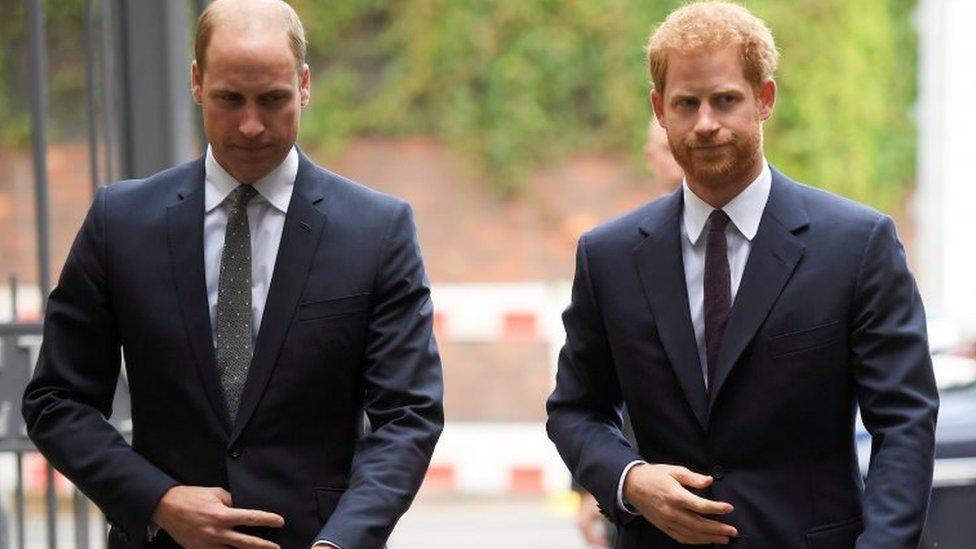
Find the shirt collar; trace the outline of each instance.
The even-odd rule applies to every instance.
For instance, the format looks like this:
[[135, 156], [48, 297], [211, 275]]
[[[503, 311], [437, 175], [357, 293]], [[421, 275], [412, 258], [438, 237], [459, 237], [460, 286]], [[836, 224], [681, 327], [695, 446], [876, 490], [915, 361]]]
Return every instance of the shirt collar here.
[[[283, 213], [287, 213], [288, 205], [290, 201], [298, 168], [299, 161], [297, 149], [293, 146], [281, 164], [253, 184], [254, 189], [258, 191], [259, 196]], [[221, 204], [226, 198], [240, 183], [229, 174], [216, 160], [208, 144], [205, 162], [205, 209], [208, 213]]]
[[[755, 180], [729, 202], [722, 209], [729, 217], [732, 223], [746, 239], [751, 241], [756, 235], [762, 215], [770, 193], [772, 177], [768, 162], [763, 158], [763, 167], [761, 172]], [[686, 235], [693, 246], [697, 243], [711, 213], [715, 209], [696, 195], [687, 184], [687, 180], [682, 182], [682, 188], [684, 204], [682, 217]]]

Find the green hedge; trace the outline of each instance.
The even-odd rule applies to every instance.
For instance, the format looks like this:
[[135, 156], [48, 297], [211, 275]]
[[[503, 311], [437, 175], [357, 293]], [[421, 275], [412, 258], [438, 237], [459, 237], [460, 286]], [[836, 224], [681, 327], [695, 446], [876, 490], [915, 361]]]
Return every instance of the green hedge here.
[[[647, 101], [649, 87], [642, 48], [651, 30], [679, 2], [628, 0], [487, 0], [337, 1], [295, 0], [308, 28], [314, 73], [313, 104], [306, 118], [303, 139], [335, 150], [351, 135], [433, 135], [445, 140], [478, 164], [501, 193], [516, 192], [532, 169], [576, 150], [629, 151], [637, 163], [650, 110]], [[747, 5], [770, 23], [782, 54], [779, 103], [765, 135], [769, 160], [793, 176], [883, 208], [891, 208], [914, 180], [914, 126], [911, 114], [915, 98], [916, 40], [911, 21], [915, 0], [754, 0]]]
[[[516, 193], [533, 169], [577, 151], [625, 151], [638, 163], [650, 109], [643, 46], [652, 28], [679, 2], [634, 0], [292, 0], [308, 28], [314, 99], [303, 121], [302, 143], [337, 153], [352, 136], [435, 136], [452, 146], [482, 172], [501, 195]], [[911, 22], [916, 0], [753, 0], [746, 4], [770, 23], [782, 52], [778, 108], [766, 131], [767, 158], [793, 176], [886, 209], [894, 207], [914, 180], [915, 131], [912, 115], [916, 92], [916, 38]], [[52, 135], [68, 138], [83, 134], [83, 77], [79, 54], [81, 4], [75, 0], [48, 0], [51, 77]], [[5, 16], [0, 22], [0, 143], [22, 142], [28, 130], [22, 76], [25, 59], [22, 0], [0, 0]]]

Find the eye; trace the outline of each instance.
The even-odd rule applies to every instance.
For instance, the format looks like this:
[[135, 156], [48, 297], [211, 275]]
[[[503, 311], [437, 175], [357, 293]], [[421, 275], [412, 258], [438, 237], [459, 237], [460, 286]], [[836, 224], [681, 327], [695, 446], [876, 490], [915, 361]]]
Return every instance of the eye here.
[[272, 106], [276, 105], [284, 101], [287, 97], [287, 95], [282, 93], [276, 93], [262, 97], [262, 103]]
[[220, 93], [222, 94], [217, 94], [216, 99], [223, 104], [230, 106], [236, 105], [241, 101], [241, 97], [239, 95], [230, 93]]
[[729, 105], [733, 103], [737, 100], [736, 96], [731, 94], [725, 94], [720, 97], [720, 101], [722, 104]]
[[678, 107], [686, 109], [697, 108], [697, 101], [692, 98], [682, 98], [678, 100]]

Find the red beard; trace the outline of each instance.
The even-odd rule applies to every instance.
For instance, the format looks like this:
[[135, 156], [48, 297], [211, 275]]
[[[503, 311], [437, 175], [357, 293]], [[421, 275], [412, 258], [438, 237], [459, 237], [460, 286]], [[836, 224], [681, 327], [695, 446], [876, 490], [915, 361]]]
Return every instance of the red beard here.
[[677, 144], [669, 138], [669, 144], [675, 159], [682, 168], [689, 179], [707, 186], [719, 186], [732, 182], [737, 182], [748, 176], [761, 157], [761, 130], [742, 134], [735, 134], [726, 129], [722, 129], [710, 138], [704, 139], [693, 133], [688, 135], [682, 142]]

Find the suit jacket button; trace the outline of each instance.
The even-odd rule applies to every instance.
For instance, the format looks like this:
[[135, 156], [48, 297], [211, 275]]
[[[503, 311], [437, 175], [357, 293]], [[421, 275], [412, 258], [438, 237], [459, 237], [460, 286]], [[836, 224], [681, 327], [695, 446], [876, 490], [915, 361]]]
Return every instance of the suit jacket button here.
[[721, 480], [725, 476], [725, 472], [724, 468], [720, 465], [716, 465], [712, 468], [711, 475], [715, 480]]
[[242, 453], [239, 447], [232, 447], [228, 452], [229, 457], [233, 458], [231, 459], [236, 459], [240, 457]]

